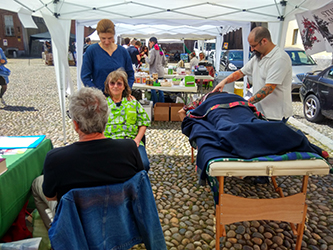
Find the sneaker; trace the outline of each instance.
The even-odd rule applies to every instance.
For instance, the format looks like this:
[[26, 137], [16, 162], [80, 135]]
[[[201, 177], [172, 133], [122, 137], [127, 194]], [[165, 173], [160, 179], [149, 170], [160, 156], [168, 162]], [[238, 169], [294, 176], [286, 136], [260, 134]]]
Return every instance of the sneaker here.
[[7, 105], [3, 98], [0, 98], [1, 103], [5, 106], [7, 106]]

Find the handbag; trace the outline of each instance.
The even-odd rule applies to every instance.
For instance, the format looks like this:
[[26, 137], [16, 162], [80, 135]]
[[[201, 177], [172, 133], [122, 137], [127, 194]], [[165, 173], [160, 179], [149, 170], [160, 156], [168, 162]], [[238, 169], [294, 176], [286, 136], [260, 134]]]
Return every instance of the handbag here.
[[3, 65], [1, 65], [0, 68], [0, 75], [3, 76], [9, 76], [11, 72], [10, 70]]

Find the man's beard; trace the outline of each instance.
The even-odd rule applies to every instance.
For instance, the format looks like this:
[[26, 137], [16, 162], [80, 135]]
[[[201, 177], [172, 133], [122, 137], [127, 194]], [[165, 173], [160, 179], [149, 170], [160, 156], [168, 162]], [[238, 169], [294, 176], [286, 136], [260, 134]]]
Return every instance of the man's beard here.
[[252, 52], [254, 53], [256, 57], [260, 59], [261, 57], [261, 53], [255, 50]]

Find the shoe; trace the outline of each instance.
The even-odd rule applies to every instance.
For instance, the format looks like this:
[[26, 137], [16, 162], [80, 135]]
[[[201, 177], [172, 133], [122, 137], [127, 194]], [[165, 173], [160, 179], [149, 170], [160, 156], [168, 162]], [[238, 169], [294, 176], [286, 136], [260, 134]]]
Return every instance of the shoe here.
[[7, 106], [7, 105], [3, 98], [0, 98], [1, 103], [5, 106]]

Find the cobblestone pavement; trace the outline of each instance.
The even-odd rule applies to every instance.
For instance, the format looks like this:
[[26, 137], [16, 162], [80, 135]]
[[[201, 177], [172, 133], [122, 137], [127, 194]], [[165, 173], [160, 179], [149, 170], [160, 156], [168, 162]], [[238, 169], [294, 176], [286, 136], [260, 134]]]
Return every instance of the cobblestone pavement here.
[[[151, 164], [151, 170], [149, 174], [161, 222], [167, 245], [169, 250], [184, 249], [215, 249], [215, 209], [212, 195], [208, 188], [197, 185], [197, 177], [195, 171], [195, 164], [191, 164], [191, 150], [187, 139], [180, 131], [180, 122], [153, 122], [151, 127], [147, 131], [147, 151]], [[54, 68], [43, 63], [41, 59], [9, 59], [8, 67], [12, 70], [8, 90], [4, 97], [9, 107], [0, 108], [1, 125], [0, 135], [29, 135], [44, 134], [52, 140], [54, 147], [63, 146], [64, 137]], [[308, 218], [302, 244], [302, 249], [321, 250], [329, 249], [333, 250], [333, 190], [332, 186], [333, 180], [331, 175], [322, 177], [311, 176], [307, 195], [308, 211]], [[274, 249], [293, 249], [296, 239], [293, 235], [289, 224], [279, 221], [249, 221], [231, 224], [227, 228], [227, 237], [222, 238], [221, 249], [253, 249], [257, 250]], [[241, 179], [227, 177], [225, 185], [225, 192], [251, 198], [278, 198], [271, 185], [252, 185]], [[301, 183], [301, 178], [296, 176], [286, 179], [281, 186], [284, 190], [285, 195], [291, 195], [300, 191]], [[72, 143], [78, 139], [72, 127], [70, 120], [66, 119], [65, 124], [67, 143]], [[70, 67], [71, 75], [75, 86], [76, 76], [76, 67]], [[331, 125], [323, 125], [330, 135]], [[302, 120], [301, 114], [296, 112], [295, 118]], [[133, 249], [145, 249], [143, 245], [139, 245]], [[282, 181], [283, 177], [277, 180]]]

